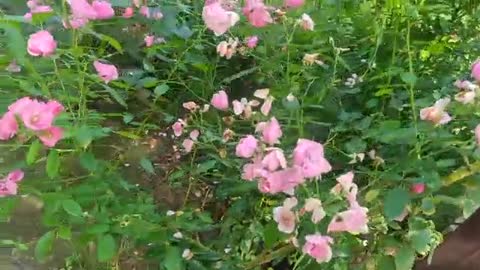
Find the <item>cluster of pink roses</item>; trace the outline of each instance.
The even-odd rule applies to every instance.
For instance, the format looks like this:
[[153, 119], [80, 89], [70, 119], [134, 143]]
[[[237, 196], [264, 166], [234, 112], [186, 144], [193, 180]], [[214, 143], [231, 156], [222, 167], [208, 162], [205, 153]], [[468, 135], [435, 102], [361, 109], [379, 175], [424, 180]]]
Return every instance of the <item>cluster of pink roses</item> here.
[[6, 178], [0, 179], [0, 198], [17, 194], [18, 186], [18, 182], [20, 182], [24, 177], [24, 172], [20, 170], [16, 170], [11, 172], [5, 177]]
[[[206, 0], [203, 8], [202, 17], [207, 27], [215, 33], [215, 35], [220, 36], [226, 32], [240, 20], [240, 16], [234, 11], [236, 5], [229, 3], [232, 1], [224, 0]], [[273, 19], [270, 13], [270, 11], [275, 9], [266, 5], [263, 0], [245, 0], [245, 6], [241, 9], [244, 15], [253, 27], [263, 27], [273, 22]], [[288, 8], [293, 8], [302, 6], [304, 4], [304, 0], [284, 0], [284, 6]]]
[[52, 100], [53, 101], [44, 102], [24, 97], [11, 104], [8, 108], [8, 112], [6, 112], [0, 120], [0, 140], [8, 140], [17, 134], [19, 127], [17, 120], [17, 118], [21, 120], [25, 128], [33, 132], [42, 142], [46, 147], [53, 147], [63, 137], [63, 129], [53, 125], [55, 118], [65, 109], [59, 102]]
[[94, 0], [91, 4], [86, 0], [67, 0], [69, 5], [72, 13], [67, 22], [64, 21], [64, 28], [71, 28], [75, 29], [80, 28], [87, 24], [91, 20], [103, 20], [112, 18], [115, 14], [114, 10], [109, 2], [101, 0]]

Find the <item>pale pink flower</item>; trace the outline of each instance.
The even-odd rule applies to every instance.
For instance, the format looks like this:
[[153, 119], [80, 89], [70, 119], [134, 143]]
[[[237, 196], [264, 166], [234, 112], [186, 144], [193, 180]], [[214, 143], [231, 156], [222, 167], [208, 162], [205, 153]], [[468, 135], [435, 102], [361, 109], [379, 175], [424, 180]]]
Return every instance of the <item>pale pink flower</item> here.
[[233, 110], [235, 115], [239, 115], [243, 113], [245, 106], [243, 103], [237, 100], [233, 100], [232, 102]]
[[49, 128], [48, 129], [39, 131], [37, 134], [38, 137], [43, 144], [48, 147], [54, 147], [57, 143], [59, 141], [63, 138], [63, 133], [64, 133], [62, 128], [54, 126], [53, 126]]
[[28, 97], [24, 97], [22, 98], [17, 100], [8, 107], [8, 111], [13, 113], [14, 114], [19, 114], [25, 109], [33, 103], [33, 100]]
[[421, 109], [420, 112], [420, 119], [430, 121], [437, 125], [442, 125], [447, 123], [451, 121], [451, 117], [450, 116], [445, 110], [447, 106], [450, 102], [450, 98], [447, 98], [449, 97], [437, 100], [433, 106]]
[[88, 19], [84, 18], [69, 17], [68, 21], [63, 21], [63, 26], [67, 29], [71, 28], [73, 29], [77, 29], [82, 27], [88, 23], [89, 21]]
[[164, 15], [163, 14], [160, 10], [153, 10], [152, 13], [152, 18], [156, 20], [158, 20], [162, 19]]
[[204, 5], [202, 13], [202, 17], [208, 29], [212, 30], [217, 37], [223, 34], [228, 31], [228, 29], [235, 25], [240, 19], [238, 14], [232, 11], [228, 11], [223, 8], [219, 2], [215, 2]]
[[263, 0], [246, 0], [245, 7], [244, 5], [243, 12], [244, 14], [247, 18], [250, 23], [255, 27], [263, 27], [273, 22], [273, 20], [266, 6], [263, 2]]
[[200, 133], [198, 129], [194, 129], [196, 130], [192, 130], [189, 135], [190, 137], [193, 141], [197, 141], [198, 139], [198, 135], [199, 137]]
[[97, 15], [97, 13], [93, 7], [89, 3], [87, 0], [68, 0], [68, 5], [69, 3], [74, 18], [91, 19], [96, 19]]
[[144, 39], [146, 47], [150, 47], [153, 46], [153, 45], [155, 41], [155, 36], [151, 35], [146, 35]]
[[269, 98], [269, 93], [270, 89], [269, 88], [265, 88], [263, 89], [258, 89], [254, 92], [254, 96], [261, 99], [267, 99], [268, 96]]
[[313, 31], [314, 29], [315, 24], [311, 17], [308, 14], [304, 13], [299, 21], [300, 24], [303, 29], [306, 30]]
[[269, 174], [268, 173], [264, 168], [262, 164], [261, 159], [258, 158], [253, 161], [253, 163], [248, 163], [243, 166], [242, 171], [242, 179], [249, 181], [251, 181], [257, 178], [261, 177], [265, 177]]
[[470, 91], [474, 91], [478, 90], [479, 86], [467, 80], [462, 80], [464, 81], [458, 80], [454, 82], [454, 84], [457, 88]]
[[211, 100], [211, 105], [217, 109], [220, 110], [227, 110], [229, 106], [228, 97], [227, 93], [224, 91], [222, 90], [214, 94]]
[[125, 9], [122, 15], [125, 18], [130, 18], [134, 16], [134, 11], [133, 7], [129, 7], [125, 8]]
[[49, 32], [45, 30], [41, 30], [33, 34], [29, 37], [27, 50], [30, 55], [35, 56], [44, 56], [44, 57], [52, 55], [56, 51], [57, 44], [53, 36]]
[[6, 181], [19, 182], [24, 179], [24, 172], [21, 170], [17, 169], [9, 173], [5, 179]]
[[455, 95], [455, 100], [463, 104], [470, 104], [474, 102], [476, 96], [476, 92], [474, 91], [461, 91]]
[[292, 7], [294, 8], [302, 6], [305, 2], [305, 0], [285, 0], [284, 3], [285, 6], [288, 7]]
[[179, 120], [175, 122], [172, 126], [173, 131], [175, 136], [177, 137], [181, 136], [183, 132], [184, 125], [183, 123], [185, 122]]
[[259, 40], [258, 36], [249, 36], [251, 37], [247, 37], [247, 42], [246, 40], [247, 47], [251, 48], [255, 48], [257, 45]]
[[27, 107], [23, 108], [21, 112], [19, 112], [21, 118], [25, 126], [26, 127], [32, 130], [37, 131], [48, 129], [52, 126], [55, 116], [54, 112], [51, 107], [47, 106], [45, 103], [33, 100]]
[[270, 171], [275, 171], [280, 168], [284, 168], [283, 169], [287, 167], [287, 162], [283, 152], [281, 149], [273, 149], [263, 158], [262, 163], [263, 166]]
[[182, 144], [182, 145], [187, 153], [191, 152], [194, 145], [194, 141], [190, 139], [187, 138], [186, 140], [185, 138]]
[[221, 41], [217, 46], [216, 50], [220, 57], [223, 57], [228, 53], [229, 45], [227, 41]]
[[299, 139], [293, 153], [293, 158], [294, 164], [301, 167], [303, 172], [304, 177], [309, 178], [318, 177], [325, 173], [329, 172], [332, 168], [329, 162], [325, 159], [324, 154], [323, 145], [314, 141], [309, 140], [305, 139]]
[[96, 0], [92, 2], [92, 7], [94, 10], [96, 14], [95, 19], [96, 19], [100, 20], [109, 19], [115, 16], [115, 13], [110, 2]]
[[150, 9], [146, 6], [141, 6], [139, 10], [139, 13], [145, 17], [148, 18], [150, 18]]
[[480, 60], [476, 60], [472, 65], [471, 70], [471, 75], [476, 81], [480, 81]]
[[480, 145], [480, 124], [478, 124], [475, 129], [474, 131], [477, 144], [478, 145]]
[[312, 214], [311, 219], [314, 224], [316, 224], [322, 220], [325, 216], [326, 214], [322, 206], [322, 204], [320, 200], [315, 198], [309, 198], [305, 200], [305, 204], [303, 209], [307, 212], [312, 212]]
[[342, 190], [346, 193], [350, 192], [354, 184], [353, 183], [354, 173], [350, 171], [340, 176], [336, 179], [338, 183], [337, 184], [332, 190], [333, 193], [336, 194], [340, 194]]
[[0, 140], [8, 140], [12, 138], [16, 134], [18, 130], [18, 126], [14, 113], [10, 112], [5, 113], [0, 119]]
[[239, 157], [245, 158], [249, 158], [253, 156], [257, 148], [258, 144], [257, 140], [254, 136], [250, 135], [246, 136], [240, 140], [236, 147], [236, 155]]
[[191, 101], [187, 102], [186, 102], [182, 104], [183, 108], [187, 109], [188, 110], [193, 112], [197, 110], [198, 108], [199, 110], [199, 107], [195, 102]]
[[415, 193], [416, 194], [422, 194], [425, 190], [425, 184], [423, 183], [416, 183], [412, 184], [411, 188], [411, 192]]
[[255, 128], [255, 133], [262, 132], [263, 132], [263, 131], [267, 125], [267, 122], [262, 122], [264, 121], [257, 123], [257, 124]]
[[304, 182], [304, 180], [301, 169], [295, 166], [295, 167], [285, 169], [268, 174], [265, 178], [259, 181], [259, 190], [264, 193], [277, 194], [275, 193], [283, 192], [288, 194], [291, 193], [296, 186]]
[[363, 234], [368, 233], [368, 217], [367, 215], [368, 209], [364, 207], [356, 206], [344, 211], [337, 214], [335, 216], [330, 223], [327, 230], [329, 232], [348, 232], [352, 234], [357, 234], [361, 233]]
[[317, 233], [317, 234], [305, 236], [306, 242], [303, 247], [302, 250], [303, 253], [307, 254], [315, 259], [317, 263], [329, 262], [331, 259], [333, 254], [330, 245], [333, 244], [333, 239], [328, 236], [323, 236]]
[[107, 64], [105, 64], [99, 61], [94, 61], [94, 66], [97, 72], [100, 77], [105, 83], [109, 83], [110, 81], [118, 79], [118, 72], [117, 68], [113, 65]]
[[278, 230], [285, 233], [289, 234], [293, 232], [295, 230], [296, 216], [294, 212], [291, 209], [297, 205], [297, 200], [294, 196], [293, 198], [288, 198], [284, 201], [283, 206], [274, 208], [273, 211], [273, 216], [274, 220], [278, 223]]
[[272, 117], [267, 123], [263, 129], [262, 131], [262, 135], [263, 141], [270, 145], [277, 144], [279, 139], [283, 134], [279, 123], [275, 117]]
[[268, 96], [265, 100], [260, 110], [261, 112], [264, 116], [268, 116], [269, 113], [272, 107], [272, 105], [274, 98], [272, 96]]

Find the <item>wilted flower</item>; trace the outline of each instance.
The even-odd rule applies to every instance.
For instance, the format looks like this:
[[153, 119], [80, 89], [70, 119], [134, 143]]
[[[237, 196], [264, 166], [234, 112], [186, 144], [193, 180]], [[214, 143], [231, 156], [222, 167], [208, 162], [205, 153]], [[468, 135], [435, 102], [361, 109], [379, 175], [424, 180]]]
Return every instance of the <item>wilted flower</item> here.
[[437, 125], [440, 125], [445, 124], [451, 121], [451, 119], [450, 115], [446, 112], [445, 111], [446, 106], [450, 103], [450, 99], [449, 97], [437, 100], [433, 106], [421, 109], [420, 112], [420, 119], [430, 121]]
[[322, 220], [325, 216], [326, 214], [322, 206], [322, 204], [320, 200], [315, 198], [309, 198], [305, 200], [305, 204], [303, 209], [307, 212], [312, 212], [312, 216], [311, 219], [314, 224], [316, 224]]
[[299, 21], [300, 24], [303, 29], [306, 30], [313, 31], [314, 29], [315, 24], [311, 17], [308, 14], [304, 13]]

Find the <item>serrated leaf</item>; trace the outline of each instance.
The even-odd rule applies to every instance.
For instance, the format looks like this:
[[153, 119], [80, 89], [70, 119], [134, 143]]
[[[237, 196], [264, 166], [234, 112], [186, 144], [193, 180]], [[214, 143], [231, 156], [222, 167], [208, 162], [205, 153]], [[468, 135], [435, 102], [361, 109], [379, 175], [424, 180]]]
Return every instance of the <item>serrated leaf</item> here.
[[410, 197], [409, 193], [405, 190], [400, 188], [395, 188], [395, 189], [388, 191], [385, 197], [384, 204], [384, 212], [387, 219], [392, 220], [401, 215], [407, 205], [410, 201]]
[[120, 43], [114, 38], [110, 36], [92, 31], [89, 31], [90, 34], [96, 37], [101, 40], [106, 42], [112, 47], [118, 51], [119, 53], [123, 53], [123, 49]]
[[52, 179], [58, 176], [59, 171], [60, 167], [60, 160], [58, 152], [56, 150], [52, 149], [52, 151], [51, 149], [47, 158], [46, 168], [46, 172], [50, 179]]
[[183, 264], [183, 260], [181, 254], [181, 250], [177, 247], [172, 246], [168, 246], [166, 247], [165, 258], [163, 264], [166, 269], [167, 270], [180, 270], [184, 269]]
[[396, 270], [410, 270], [413, 268], [415, 260], [415, 251], [411, 248], [407, 246], [404, 246], [398, 250], [394, 259], [396, 267]]
[[151, 174], [155, 174], [155, 170], [152, 163], [149, 159], [145, 158], [143, 158], [140, 160], [140, 164], [143, 169], [148, 173]]
[[37, 260], [42, 263], [45, 262], [51, 253], [52, 252], [53, 244], [55, 237], [55, 233], [52, 231], [50, 231], [46, 233], [41, 237], [40, 237], [36, 244], [34, 253]]
[[124, 107], [127, 108], [128, 106], [123, 96], [115, 89], [106, 85], [104, 85], [105, 90], [110, 94], [115, 101]]
[[70, 199], [71, 200], [65, 200], [62, 202], [62, 206], [65, 211], [69, 214], [73, 216], [79, 217], [83, 214], [81, 206], [75, 201]]
[[28, 152], [27, 151], [26, 161], [28, 165], [31, 165], [35, 163], [39, 155], [40, 150], [42, 149], [42, 145], [39, 140], [35, 140], [30, 146]]
[[107, 234], [98, 237], [97, 246], [97, 258], [99, 262], [105, 262], [109, 261], [113, 258], [116, 253], [116, 245], [115, 240], [111, 235]]
[[5, 45], [8, 49], [9, 52], [18, 63], [22, 65], [26, 63], [26, 57], [25, 57], [27, 50], [26, 42], [23, 34], [21, 28], [20, 22], [16, 22], [11, 20], [0, 19], [0, 29], [3, 29], [5, 34], [7, 38]]

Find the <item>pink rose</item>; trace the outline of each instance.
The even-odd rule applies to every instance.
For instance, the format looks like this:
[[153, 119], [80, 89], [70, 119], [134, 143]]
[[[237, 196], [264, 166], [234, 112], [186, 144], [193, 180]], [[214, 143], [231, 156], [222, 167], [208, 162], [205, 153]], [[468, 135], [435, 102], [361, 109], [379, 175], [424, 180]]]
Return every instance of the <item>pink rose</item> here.
[[318, 177], [325, 173], [326, 173], [332, 170], [330, 163], [325, 159], [324, 154], [323, 146], [319, 143], [310, 140], [304, 139], [299, 139], [293, 153], [293, 160], [294, 164], [302, 168], [303, 173], [304, 177], [310, 178], [314, 177]]
[[243, 167], [242, 179], [249, 181], [256, 179], [254, 178], [265, 177], [269, 174], [268, 173], [264, 168], [259, 158], [252, 163], [245, 164]]
[[273, 22], [273, 20], [267, 8], [263, 2], [263, 0], [246, 0], [246, 3], [244, 9], [243, 7], [243, 12], [244, 14], [247, 18], [250, 23], [255, 27], [263, 27], [267, 25], [268, 24]]
[[239, 20], [239, 15], [234, 12], [225, 10], [218, 1], [204, 5], [202, 13], [202, 17], [208, 29], [212, 30], [217, 37], [227, 32], [229, 28], [235, 25]]
[[7, 176], [5, 180], [8, 181], [16, 182], [20, 182], [24, 177], [24, 172], [21, 170], [17, 170], [10, 172]]
[[190, 139], [187, 138], [186, 140], [185, 138], [182, 144], [182, 145], [184, 148], [186, 152], [187, 153], [191, 152], [194, 145], [194, 141]]
[[222, 90], [214, 94], [211, 100], [211, 105], [217, 109], [220, 110], [227, 110], [229, 106], [228, 96], [225, 91]]
[[239, 157], [245, 158], [249, 158], [253, 156], [256, 150], [258, 145], [257, 140], [254, 136], [250, 135], [245, 136], [247, 137], [242, 138], [239, 142], [236, 147], [236, 155]]
[[109, 19], [115, 16], [115, 13], [110, 2], [96, 0], [92, 2], [92, 7], [96, 14], [95, 19], [101, 20], [108, 19]]
[[327, 230], [329, 232], [348, 232], [352, 234], [357, 234], [361, 233], [363, 234], [368, 233], [368, 227], [367, 225], [368, 221], [368, 217], [367, 215], [368, 209], [364, 207], [356, 206], [344, 211], [336, 214], [330, 223]]
[[303, 253], [307, 254], [315, 259], [317, 263], [328, 262], [332, 259], [332, 251], [330, 245], [333, 244], [333, 239], [328, 236], [323, 236], [320, 234], [315, 234], [313, 235], [309, 235], [305, 236], [306, 242], [302, 249]]
[[0, 140], [8, 140], [12, 138], [16, 134], [18, 130], [18, 126], [14, 113], [10, 112], [8, 112], [1, 118], [0, 119]]
[[144, 39], [146, 47], [150, 47], [153, 46], [153, 45], [155, 41], [155, 36], [151, 35], [146, 35]]
[[35, 131], [39, 131], [47, 129], [51, 127], [53, 123], [55, 116], [54, 112], [46, 103], [40, 102], [36, 100], [32, 100], [32, 102], [19, 113], [22, 120], [25, 126], [30, 129]]
[[63, 133], [64, 133], [62, 128], [54, 126], [51, 127], [45, 130], [39, 131], [37, 134], [38, 137], [43, 144], [48, 147], [54, 147], [57, 143], [59, 141], [63, 138]]
[[285, 157], [283, 153], [284, 152], [279, 149], [274, 149], [271, 151], [263, 158], [262, 163], [263, 166], [270, 171], [275, 171], [280, 168], [286, 168], [287, 166], [287, 162]]
[[265, 178], [260, 180], [259, 185], [260, 192], [274, 194], [281, 192], [289, 194], [293, 193], [293, 189], [298, 185], [304, 182], [304, 180], [301, 169], [295, 166], [295, 167], [285, 169], [268, 174]]
[[35, 56], [44, 56], [44, 57], [52, 55], [56, 51], [57, 44], [53, 36], [49, 32], [45, 30], [41, 30], [33, 34], [29, 37], [27, 50], [30, 55]]
[[125, 9], [122, 15], [125, 18], [130, 18], [134, 16], [134, 9], [132, 7], [129, 7], [125, 8]]
[[175, 136], [177, 137], [181, 136], [183, 132], [184, 122], [184, 121], [180, 119], [172, 125], [172, 128]]
[[71, 28], [74, 29], [78, 29], [82, 27], [88, 23], [89, 21], [88, 19], [84, 18], [80, 18], [72, 17], [73, 16], [69, 17], [68, 21], [63, 21], [63, 26], [67, 29]]
[[118, 72], [117, 68], [113, 65], [101, 63], [100, 61], [94, 61], [94, 66], [97, 72], [100, 77], [105, 83], [109, 83], [110, 81], [118, 79]]
[[283, 135], [279, 122], [277, 121], [275, 117], [272, 117], [269, 122], [267, 122], [262, 131], [262, 137], [263, 141], [270, 145], [274, 145], [274, 144], [278, 143], [279, 138]]
[[96, 10], [92, 7], [87, 0], [69, 0], [67, 1], [70, 6], [71, 11], [74, 18], [91, 19], [96, 19], [97, 15], [97, 14]]
[[14, 195], [16, 195], [17, 194], [18, 186], [16, 182], [3, 180], [0, 179], [0, 198], [3, 197]]

